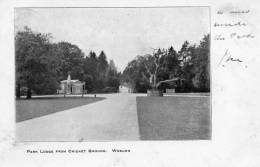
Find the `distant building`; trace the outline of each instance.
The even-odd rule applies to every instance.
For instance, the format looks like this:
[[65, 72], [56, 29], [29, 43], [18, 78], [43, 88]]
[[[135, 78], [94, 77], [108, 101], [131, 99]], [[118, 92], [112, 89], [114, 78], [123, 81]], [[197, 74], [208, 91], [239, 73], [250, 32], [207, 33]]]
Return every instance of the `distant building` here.
[[60, 90], [58, 90], [58, 93], [61, 94], [83, 94], [85, 91], [85, 82], [82, 82], [78, 80], [71, 80], [71, 78], [69, 74], [67, 80], [64, 80], [60, 81]]
[[122, 83], [121, 85], [120, 83], [119, 89], [119, 93], [133, 93], [133, 89], [131, 85], [126, 83]]

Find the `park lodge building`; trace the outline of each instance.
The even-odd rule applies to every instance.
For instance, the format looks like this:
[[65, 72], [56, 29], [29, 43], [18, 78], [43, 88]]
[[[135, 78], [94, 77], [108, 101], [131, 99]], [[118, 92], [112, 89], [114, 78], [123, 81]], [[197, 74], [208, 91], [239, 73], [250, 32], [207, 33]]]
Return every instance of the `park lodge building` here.
[[85, 82], [84, 82], [77, 80], [71, 80], [71, 76], [69, 74], [67, 80], [64, 80], [60, 81], [60, 90], [57, 91], [58, 94], [83, 94], [85, 91]]

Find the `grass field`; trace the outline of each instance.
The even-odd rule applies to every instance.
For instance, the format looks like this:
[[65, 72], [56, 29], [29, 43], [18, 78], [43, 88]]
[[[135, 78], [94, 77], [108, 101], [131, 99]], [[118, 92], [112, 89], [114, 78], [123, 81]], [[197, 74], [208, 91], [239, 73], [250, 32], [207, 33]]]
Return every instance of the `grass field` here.
[[50, 114], [61, 111], [80, 106], [99, 101], [104, 99], [106, 98], [96, 97], [97, 98], [89, 97], [65, 97], [67, 98], [59, 97], [43, 97], [41, 98], [23, 99], [16, 100], [16, 122], [20, 122], [26, 120]]
[[210, 97], [205, 96], [197, 97], [179, 96], [181, 97], [166, 96], [168, 97], [137, 97], [137, 104], [138, 118], [139, 128], [141, 140], [178, 140], [207, 139], [211, 139], [211, 120], [210, 101]]

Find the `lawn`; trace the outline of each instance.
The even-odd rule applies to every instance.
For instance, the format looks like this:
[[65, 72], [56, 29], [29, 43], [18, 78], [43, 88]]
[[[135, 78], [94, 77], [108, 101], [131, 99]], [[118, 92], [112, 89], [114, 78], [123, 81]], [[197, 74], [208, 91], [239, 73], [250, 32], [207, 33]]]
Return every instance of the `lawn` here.
[[42, 98], [23, 99], [16, 100], [16, 122], [19, 122], [34, 118], [39, 117], [57, 112], [88, 104], [99, 101], [104, 99], [106, 98], [96, 97], [97, 98], [89, 97], [65, 97], [67, 98], [59, 97], [40, 97]]
[[211, 121], [210, 100], [209, 96], [194, 97], [182, 96], [169, 96], [165, 97], [137, 97], [137, 105], [138, 117], [139, 129], [141, 140], [176, 140], [211, 139]]

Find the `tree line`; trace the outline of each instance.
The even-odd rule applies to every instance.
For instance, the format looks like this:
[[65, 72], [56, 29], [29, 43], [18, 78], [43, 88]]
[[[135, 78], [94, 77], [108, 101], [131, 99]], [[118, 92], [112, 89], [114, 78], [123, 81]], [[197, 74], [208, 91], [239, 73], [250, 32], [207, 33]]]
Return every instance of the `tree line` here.
[[108, 61], [105, 53], [103, 50], [97, 55], [93, 50], [86, 56], [78, 46], [65, 41], [54, 43], [51, 41], [52, 35], [32, 31], [29, 27], [25, 27], [24, 30], [18, 31], [15, 36], [16, 89], [16, 96], [19, 98], [22, 94], [30, 98], [32, 94], [55, 94], [59, 88], [60, 81], [66, 79], [69, 73], [73, 78], [86, 82], [86, 89], [90, 92], [117, 92], [120, 82], [127, 82], [134, 90], [134, 92], [141, 92], [146, 93], [148, 89], [159, 89], [164, 90], [167, 88], [175, 88], [176, 92], [210, 92], [209, 58], [209, 35], [205, 35], [198, 45], [191, 44], [187, 41], [184, 42], [180, 50], [176, 51], [173, 46], [166, 49], [163, 48], [153, 49], [151, 54], [140, 55], [128, 63], [122, 74], [118, 72], [113, 60]]
[[129, 83], [134, 90], [134, 92], [141, 92], [145, 93], [149, 89], [160, 89], [162, 90], [174, 88], [176, 92], [210, 92], [210, 56], [210, 38], [209, 34], [204, 36], [199, 45], [191, 44], [187, 41], [183, 43], [180, 50], [176, 51], [173, 46], [172, 46], [167, 49], [162, 48], [154, 49], [152, 47], [152, 54], [148, 54], [136, 56], [134, 60], [130, 61], [127, 66], [123, 72], [122, 78], [124, 82]]
[[117, 92], [120, 82], [120, 73], [118, 72], [113, 60], [108, 61], [105, 52], [102, 50], [98, 56], [93, 50], [86, 56], [78, 46], [64, 41], [56, 43], [51, 42], [52, 35], [32, 31], [30, 28], [26, 27], [22, 30], [18, 31], [15, 35], [15, 47], [16, 81], [16, 95], [18, 98], [22, 95], [26, 94], [27, 98], [31, 98], [31, 94], [55, 94], [59, 88], [59, 82], [67, 78], [69, 73], [73, 79], [77, 79], [86, 82], [86, 89], [90, 92]]

